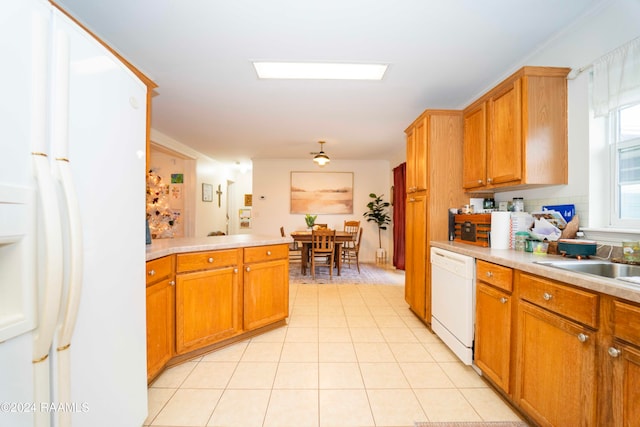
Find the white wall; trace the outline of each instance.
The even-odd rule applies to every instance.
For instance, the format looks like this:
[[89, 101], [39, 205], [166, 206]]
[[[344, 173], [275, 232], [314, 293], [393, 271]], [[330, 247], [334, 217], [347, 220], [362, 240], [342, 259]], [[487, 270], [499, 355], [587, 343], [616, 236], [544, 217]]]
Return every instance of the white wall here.
[[[578, 69], [591, 64], [595, 60], [614, 49], [640, 35], [640, 0], [613, 0], [601, 3], [600, 8], [582, 17], [545, 45], [508, 71], [501, 78], [505, 77], [523, 65], [560, 66]], [[581, 218], [581, 226], [588, 226], [588, 209], [589, 177], [594, 174], [589, 169], [589, 71], [568, 82], [568, 131], [569, 153], [569, 185], [517, 191], [497, 193], [496, 200], [509, 200], [513, 197], [523, 197], [527, 200], [553, 201], [568, 203], [575, 202]]]
[[[375, 262], [375, 251], [378, 247], [378, 233], [376, 224], [366, 222], [363, 213], [367, 210], [366, 205], [370, 200], [369, 193], [384, 194], [384, 200], [389, 201], [391, 184], [390, 177], [390, 165], [388, 161], [376, 161], [354, 160], [346, 161], [334, 160], [320, 170], [310, 159], [297, 160], [293, 159], [254, 159], [253, 164], [253, 234], [279, 235], [279, 227], [284, 226], [286, 232], [306, 229], [304, 214], [290, 214], [290, 172], [295, 171], [328, 172], [354, 172], [354, 213], [346, 215], [319, 215], [316, 222], [327, 223], [330, 228], [342, 229], [344, 220], [351, 219], [360, 220], [364, 230], [360, 256], [362, 262]], [[387, 230], [382, 231], [382, 245], [391, 257], [392, 252], [392, 233], [390, 225]]]

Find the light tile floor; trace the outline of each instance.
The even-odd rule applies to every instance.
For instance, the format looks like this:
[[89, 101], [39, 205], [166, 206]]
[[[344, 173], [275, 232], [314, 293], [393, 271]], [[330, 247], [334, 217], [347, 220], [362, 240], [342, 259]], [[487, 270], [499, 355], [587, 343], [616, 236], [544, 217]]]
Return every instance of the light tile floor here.
[[460, 363], [453, 353], [410, 312], [404, 300], [404, 287], [400, 285], [315, 285], [303, 284], [290, 286], [290, 316], [288, 325], [168, 369], [149, 388], [149, 415], [144, 426], [167, 426], [284, 427], [413, 426], [415, 421], [519, 421], [518, 415], [470, 368]]

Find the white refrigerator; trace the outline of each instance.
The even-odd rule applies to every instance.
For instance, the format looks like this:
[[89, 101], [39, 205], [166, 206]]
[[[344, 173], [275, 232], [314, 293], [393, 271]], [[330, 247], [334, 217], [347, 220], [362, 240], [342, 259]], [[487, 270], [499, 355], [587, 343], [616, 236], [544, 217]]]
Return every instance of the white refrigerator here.
[[4, 60], [0, 69], [0, 426], [141, 427], [147, 414], [145, 295], [145, 185], [146, 86], [102, 45], [44, 0], [0, 0], [0, 52]]

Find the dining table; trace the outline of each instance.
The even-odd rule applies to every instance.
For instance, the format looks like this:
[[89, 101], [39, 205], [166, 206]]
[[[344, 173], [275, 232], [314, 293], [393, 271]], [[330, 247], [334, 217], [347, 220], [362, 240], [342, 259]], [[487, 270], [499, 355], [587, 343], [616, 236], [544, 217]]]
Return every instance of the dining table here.
[[[303, 245], [302, 252], [301, 273], [306, 276], [306, 269], [309, 259], [310, 246], [312, 242], [312, 231], [292, 231], [290, 234], [294, 241], [298, 242]], [[337, 275], [341, 275], [342, 259], [341, 253], [342, 245], [345, 243], [355, 241], [356, 237], [356, 234], [349, 232], [336, 230], [335, 235], [335, 252], [334, 257], [337, 270]]]

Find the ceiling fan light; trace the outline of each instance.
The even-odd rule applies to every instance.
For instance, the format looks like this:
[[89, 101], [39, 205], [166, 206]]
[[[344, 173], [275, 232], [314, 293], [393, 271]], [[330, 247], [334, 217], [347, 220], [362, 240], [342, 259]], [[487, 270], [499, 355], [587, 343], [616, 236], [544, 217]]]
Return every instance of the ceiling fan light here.
[[313, 161], [315, 162], [321, 167], [325, 165], [330, 162], [330, 160], [328, 156], [322, 151], [321, 152], [314, 156]]
[[321, 146], [320, 152], [315, 155], [313, 159], [314, 162], [317, 163], [321, 168], [325, 165], [330, 162], [330, 160], [328, 156], [324, 153], [323, 149], [324, 141], [318, 141]]

